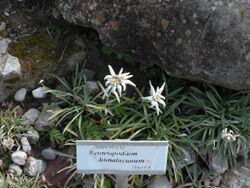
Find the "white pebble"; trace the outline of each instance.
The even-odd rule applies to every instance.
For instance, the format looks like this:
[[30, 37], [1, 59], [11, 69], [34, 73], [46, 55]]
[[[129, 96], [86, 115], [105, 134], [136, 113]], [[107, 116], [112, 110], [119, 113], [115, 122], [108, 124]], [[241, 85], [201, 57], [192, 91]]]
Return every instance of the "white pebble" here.
[[27, 89], [26, 88], [22, 88], [20, 89], [15, 93], [14, 98], [16, 101], [20, 102], [24, 101], [27, 93]]
[[11, 158], [14, 163], [18, 165], [25, 165], [27, 158], [27, 154], [23, 151], [17, 151], [11, 154]]
[[45, 98], [47, 95], [46, 90], [47, 92], [47, 88], [45, 87], [39, 87], [35, 89], [32, 91], [32, 93], [33, 97], [39, 99]]
[[22, 119], [28, 123], [29, 124], [34, 124], [35, 122], [38, 118], [40, 114], [40, 111], [34, 108], [31, 108], [27, 111], [26, 111], [22, 117]]
[[18, 165], [14, 164], [13, 164], [9, 165], [8, 171], [9, 170], [11, 172], [15, 173], [16, 175], [20, 176], [23, 172], [22, 168]]

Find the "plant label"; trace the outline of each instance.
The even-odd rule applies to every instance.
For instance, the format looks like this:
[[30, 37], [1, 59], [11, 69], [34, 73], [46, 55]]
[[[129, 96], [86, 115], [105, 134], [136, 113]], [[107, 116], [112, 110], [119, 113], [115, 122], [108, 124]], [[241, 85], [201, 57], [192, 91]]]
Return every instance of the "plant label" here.
[[76, 141], [77, 151], [77, 170], [79, 173], [90, 174], [100, 173], [103, 174], [165, 174], [167, 163], [168, 145], [168, 141], [140, 141], [116, 140], [112, 141], [108, 140], [100, 140], [92, 141], [88, 140], [84, 141], [79, 140]]

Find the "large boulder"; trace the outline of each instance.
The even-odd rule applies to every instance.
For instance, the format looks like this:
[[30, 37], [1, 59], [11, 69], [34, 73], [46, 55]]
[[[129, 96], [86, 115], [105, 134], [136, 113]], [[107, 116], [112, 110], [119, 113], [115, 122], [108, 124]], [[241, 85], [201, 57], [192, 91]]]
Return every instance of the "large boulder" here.
[[146, 64], [156, 64], [163, 68], [168, 74], [177, 77], [206, 82], [222, 86], [233, 89], [242, 90], [250, 89], [250, 0], [235, 1], [207, 0], [125, 0], [121, 1], [111, 0], [60, 0], [59, 4], [59, 8], [64, 18], [70, 22], [83, 26], [94, 28], [99, 32], [100, 38], [105, 45], [109, 45], [119, 52], [127, 53], [134, 57], [139, 61]]

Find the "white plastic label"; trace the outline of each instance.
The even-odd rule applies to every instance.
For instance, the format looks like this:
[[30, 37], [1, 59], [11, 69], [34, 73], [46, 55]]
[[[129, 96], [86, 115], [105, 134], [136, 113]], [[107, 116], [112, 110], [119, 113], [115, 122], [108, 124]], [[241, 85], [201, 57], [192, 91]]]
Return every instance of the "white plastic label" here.
[[79, 173], [90, 174], [98, 173], [105, 174], [165, 174], [167, 162], [168, 145], [168, 141], [129, 141], [119, 140], [109, 141], [101, 140], [97, 141], [92, 141], [76, 141], [77, 149], [77, 170]]

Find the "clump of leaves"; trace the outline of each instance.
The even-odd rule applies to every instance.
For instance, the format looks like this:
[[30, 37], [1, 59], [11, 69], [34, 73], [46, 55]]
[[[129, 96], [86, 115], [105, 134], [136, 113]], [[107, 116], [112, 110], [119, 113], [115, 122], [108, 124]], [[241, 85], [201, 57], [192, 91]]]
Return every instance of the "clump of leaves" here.
[[13, 106], [12, 104], [9, 104], [8, 108], [5, 110], [0, 111], [0, 146], [2, 147], [6, 147], [2, 145], [7, 142], [10, 142], [11, 140], [16, 141], [19, 139], [21, 134], [26, 131], [31, 129], [31, 127], [24, 123], [22, 119], [17, 115], [16, 110]]
[[183, 137], [182, 131], [187, 132], [179, 126], [181, 118], [176, 118], [180, 111], [179, 108], [185, 98], [183, 95], [179, 95], [181, 88], [174, 91], [170, 92], [167, 85], [166, 86], [165, 100], [167, 104], [166, 110], [158, 117], [154, 110], [148, 109], [148, 105], [142, 98], [141, 92], [138, 89], [135, 97], [131, 98], [123, 97], [123, 100], [119, 103], [117, 103], [116, 99], [111, 97], [104, 102], [101, 98], [101, 93], [95, 96], [91, 95], [86, 87], [86, 82], [80, 69], [77, 67], [73, 79], [68, 81], [64, 79], [55, 76], [61, 84], [63, 86], [58, 90], [50, 90], [48, 91], [58, 98], [58, 104], [63, 106], [62, 110], [55, 114], [58, 120], [57, 122], [57, 126], [62, 128], [62, 133], [65, 134], [66, 132], [70, 134], [76, 139], [119, 139], [142, 140], [165, 140], [169, 141], [168, 166], [168, 173], [171, 181], [183, 182], [182, 173], [179, 164], [179, 160], [181, 160], [182, 152], [180, 145], [187, 144], [188, 140], [188, 137]]
[[104, 127], [99, 126], [100, 123], [102, 123], [102, 116], [107, 112], [109, 112], [103, 104], [99, 104], [96, 102], [99, 96], [94, 96], [90, 94], [88, 89], [86, 85], [86, 81], [83, 73], [77, 64], [76, 70], [73, 76], [72, 80], [68, 80], [52, 75], [60, 82], [60, 89], [54, 90], [48, 90], [48, 92], [54, 95], [59, 101], [55, 104], [64, 107], [56, 113], [52, 118], [56, 117], [58, 120], [56, 126], [62, 127], [62, 134], [66, 133], [70, 134], [74, 137], [80, 139], [98, 139], [105, 138], [106, 134], [104, 131]]
[[[186, 126], [186, 127], [190, 129], [190, 137], [195, 140], [198, 146], [204, 146], [206, 154], [210, 155], [211, 153], [216, 152], [229, 162], [230, 166], [232, 166], [236, 163], [236, 159], [239, 153], [243, 154], [243, 155], [246, 160], [248, 151], [247, 146], [247, 140], [249, 139], [250, 133], [249, 118], [250, 120], [250, 110], [249, 101], [250, 93], [246, 92], [237, 94], [233, 96], [227, 98], [223, 98], [214, 87], [210, 86], [208, 90], [204, 91], [200, 90], [196, 88], [191, 88], [192, 90], [191, 94], [187, 97], [187, 101], [185, 101], [187, 112], [187, 114], [193, 122]], [[230, 130], [235, 140], [231, 140], [225, 139], [223, 131]]]
[[62, 145], [64, 144], [66, 138], [65, 137], [58, 129], [54, 127], [55, 128], [52, 128], [49, 132], [49, 136], [50, 140], [53, 144], [57, 144]]
[[4, 174], [0, 172], [0, 188], [18, 188], [22, 187], [35, 188], [47, 187], [39, 183], [38, 178], [28, 178], [28, 177], [24, 175], [18, 176], [13, 175], [15, 174]]

